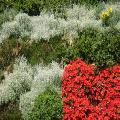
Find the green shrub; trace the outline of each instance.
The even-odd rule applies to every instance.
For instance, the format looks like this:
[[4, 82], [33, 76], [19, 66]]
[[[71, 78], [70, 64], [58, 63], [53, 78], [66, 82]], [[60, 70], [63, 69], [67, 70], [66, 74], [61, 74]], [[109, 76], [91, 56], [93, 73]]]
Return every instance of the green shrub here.
[[92, 5], [95, 5], [99, 3], [99, 1], [97, 0], [78, 0], [79, 2], [79, 4], [85, 4], [90, 5], [88, 4]]
[[[100, 0], [2, 0], [0, 1], [1, 3], [0, 8], [0, 12], [2, 12], [6, 9], [8, 9], [12, 8], [19, 11], [22, 11], [29, 14], [30, 15], [36, 15], [40, 14], [40, 13], [42, 10], [47, 11], [51, 11], [55, 12], [57, 11], [61, 12], [62, 11], [61, 8], [62, 7], [71, 5], [70, 6], [73, 4], [86, 4], [87, 6], [92, 5], [96, 5], [100, 4]], [[103, 0], [106, 2], [116, 2], [120, 0], [118, 0]]]
[[120, 32], [118, 30], [114, 29], [111, 28], [110, 30], [103, 32], [98, 32], [100, 31], [93, 29], [89, 28], [86, 30], [81, 34], [80, 33], [80, 37], [76, 42], [73, 49], [73, 55], [80, 57], [81, 57], [89, 63], [94, 63], [98, 66], [110, 66], [118, 62], [119, 62], [120, 58], [120, 53], [119, 49], [120, 43]]
[[36, 98], [33, 110], [32, 111], [29, 116], [30, 116], [29, 120], [62, 120], [62, 100], [60, 96], [58, 94], [54, 89], [47, 88], [46, 91], [41, 94]]
[[47, 11], [53, 11], [53, 12], [57, 11], [61, 12], [61, 7], [68, 6], [74, 4], [80, 4], [95, 5], [98, 3], [98, 0], [3, 0], [1, 1], [0, 12], [2, 12], [7, 8], [12, 8], [19, 11], [22, 10], [24, 12], [29, 14], [30, 15], [39, 15], [42, 10]]
[[31, 45], [27, 44], [23, 47], [22, 52], [28, 60], [30, 64], [31, 63], [33, 65], [37, 63], [44, 62], [46, 64], [51, 63], [49, 62], [55, 61], [60, 62], [62, 58], [63, 57], [65, 56], [67, 47], [66, 46], [66, 41], [62, 40], [61, 37], [62, 36], [57, 36], [55, 37], [50, 39], [49, 42], [44, 40], [40, 40], [42, 41], [35, 43], [34, 41]]

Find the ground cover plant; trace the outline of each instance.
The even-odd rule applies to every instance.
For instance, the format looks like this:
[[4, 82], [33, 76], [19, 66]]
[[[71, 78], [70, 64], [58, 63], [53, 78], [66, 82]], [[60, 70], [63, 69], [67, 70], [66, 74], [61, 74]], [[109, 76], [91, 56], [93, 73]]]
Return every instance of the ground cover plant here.
[[[100, 119], [115, 120], [119, 120], [119, 88], [120, 80], [119, 82], [120, 74], [119, 68], [120, 60], [120, 2], [117, 0], [112, 1], [104, 0], [37, 0], [24, 0], [19, 1], [7, 0], [1, 0], [0, 7], [0, 120], [33, 120], [31, 119], [40, 120], [61, 120], [63, 119], [68, 120], [73, 118], [74, 120], [85, 119], [95, 120]], [[82, 58], [77, 60], [76, 58]], [[78, 91], [77, 88], [81, 88]]]

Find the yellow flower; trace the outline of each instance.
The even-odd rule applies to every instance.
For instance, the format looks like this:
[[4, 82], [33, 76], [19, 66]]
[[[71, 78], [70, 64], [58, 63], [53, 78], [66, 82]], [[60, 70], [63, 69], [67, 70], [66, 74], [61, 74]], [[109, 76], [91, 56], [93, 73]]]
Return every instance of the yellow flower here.
[[101, 15], [101, 19], [102, 17], [103, 19], [107, 17], [109, 17], [109, 12], [103, 11], [102, 11]]
[[113, 9], [111, 8], [109, 8], [109, 13], [112, 13], [113, 11]]
[[104, 13], [107, 18], [109, 16], [109, 12], [106, 12]]

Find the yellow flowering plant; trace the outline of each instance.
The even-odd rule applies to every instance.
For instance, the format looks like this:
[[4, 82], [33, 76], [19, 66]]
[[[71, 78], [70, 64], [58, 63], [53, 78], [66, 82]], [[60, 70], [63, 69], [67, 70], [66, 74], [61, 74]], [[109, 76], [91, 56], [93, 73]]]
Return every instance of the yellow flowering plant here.
[[113, 10], [110, 6], [109, 11], [110, 14], [111, 12], [112, 14]]
[[107, 26], [107, 23], [111, 15], [112, 15], [113, 9], [111, 7], [106, 11], [102, 11], [100, 14], [100, 18], [102, 19], [103, 23], [103, 25]]
[[104, 19], [108, 18], [110, 16], [109, 12], [103, 11], [101, 13], [101, 18]]

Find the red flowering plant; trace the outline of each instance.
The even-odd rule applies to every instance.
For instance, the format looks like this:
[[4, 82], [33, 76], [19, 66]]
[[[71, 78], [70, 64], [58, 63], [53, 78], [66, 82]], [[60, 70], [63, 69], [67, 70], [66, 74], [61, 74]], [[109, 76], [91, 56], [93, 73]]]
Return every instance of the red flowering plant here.
[[86, 63], [80, 59], [76, 59], [78, 60], [73, 61], [69, 64], [65, 66], [64, 71], [62, 78], [62, 89], [63, 107], [64, 115], [63, 120], [120, 120], [120, 65], [116, 65], [111, 68], [108, 68], [98, 73], [98, 75], [94, 74], [95, 65], [90, 65]]

